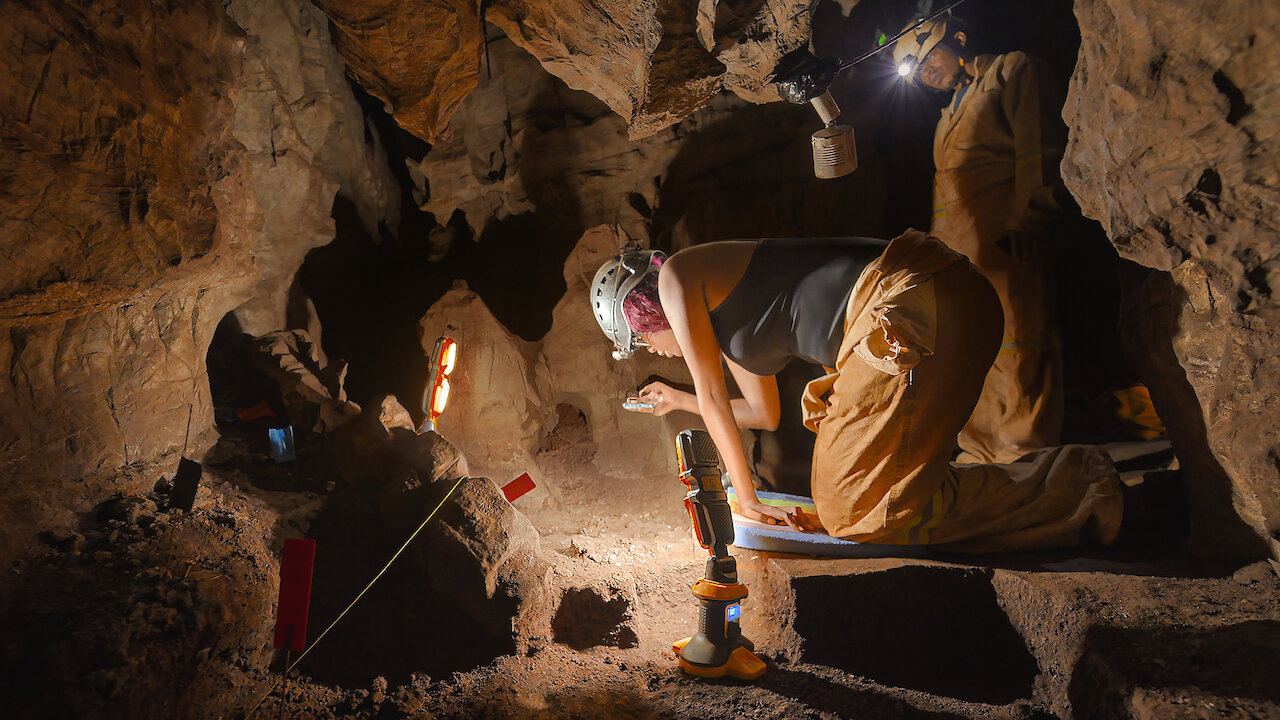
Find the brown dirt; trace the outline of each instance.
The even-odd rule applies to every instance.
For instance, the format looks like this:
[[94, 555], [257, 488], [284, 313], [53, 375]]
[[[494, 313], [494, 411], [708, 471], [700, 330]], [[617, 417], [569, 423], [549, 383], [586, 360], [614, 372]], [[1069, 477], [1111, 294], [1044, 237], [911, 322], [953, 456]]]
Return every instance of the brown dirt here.
[[[541, 471], [556, 479], [559, 497], [520, 507], [539, 530], [556, 603], [546, 638], [488, 661], [464, 644], [474, 633], [460, 613], [412, 594], [378, 600], [375, 618], [390, 627], [379, 652], [351, 656], [340, 681], [319, 682], [307, 660], [291, 678], [282, 709], [278, 653], [268, 669], [280, 538], [303, 534], [333, 491], [305, 461], [297, 472], [261, 460], [248, 441], [229, 434], [207, 462], [194, 512], [165, 511], [167, 489], [107, 504], [75, 532], [49, 533], [47, 553], [26, 567], [10, 609], [3, 658], [15, 717], [243, 718], [271, 690], [253, 716], [302, 718], [956, 718], [1025, 720], [1035, 718], [1280, 718], [1280, 696], [1272, 679], [1280, 674], [1280, 581], [1267, 563], [1211, 572], [1180, 554], [1139, 549], [987, 559], [821, 561], [778, 560], [736, 550], [752, 590], [743, 621], [771, 668], [758, 682], [692, 679], [678, 671], [669, 643], [695, 630], [697, 607], [688, 587], [701, 574], [705, 552], [692, 541], [681, 501], [684, 488], [671, 476], [628, 481], [589, 474], [590, 441], [548, 442], [538, 460]], [[981, 656], [989, 628], [1000, 625], [1031, 663], [1031, 675], [986, 698], [946, 683], [946, 677], [976, 677], [957, 663], [1006, 662]], [[942, 638], [931, 648], [879, 631], [905, 619]], [[801, 640], [789, 643], [768, 626], [789, 601], [797, 611], [790, 628]], [[425, 610], [441, 641], [401, 629]], [[312, 643], [334, 615], [314, 612], [308, 634]], [[929, 650], [914, 674], [909, 645]], [[970, 661], [961, 647], [945, 648], [948, 636], [975, 647]], [[969, 624], [977, 633], [950, 635], [949, 627]], [[426, 589], [389, 578], [387, 588]]]

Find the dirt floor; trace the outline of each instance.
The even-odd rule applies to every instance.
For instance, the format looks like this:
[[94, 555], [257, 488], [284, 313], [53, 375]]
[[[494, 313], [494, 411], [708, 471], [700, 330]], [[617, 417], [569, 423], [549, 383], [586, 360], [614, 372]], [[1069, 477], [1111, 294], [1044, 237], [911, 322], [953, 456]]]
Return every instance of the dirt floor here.
[[[632, 481], [592, 476], [581, 469], [592, 448], [585, 442], [549, 443], [539, 466], [555, 484], [554, 492], [515, 504], [538, 531], [553, 615], [548, 636], [532, 642], [505, 644], [415, 578], [389, 572], [375, 589], [323, 639], [320, 634], [354, 593], [347, 588], [314, 605], [308, 636], [316, 648], [281, 685], [282, 654], [270, 651], [280, 539], [319, 528], [342, 488], [326, 480], [323, 467], [278, 465], [266, 457], [253, 432], [229, 431], [208, 458], [193, 512], [169, 509], [172, 488], [163, 480], [148, 497], [113, 500], [76, 531], [50, 534], [47, 553], [25, 569], [4, 642], [6, 689], [17, 717], [426, 718], [982, 718], [1280, 718], [1280, 580], [1270, 564], [1209, 564], [1177, 549], [1135, 542], [1115, 549], [987, 558], [820, 560], [771, 557], [735, 550], [750, 589], [742, 626], [770, 667], [757, 682], [694, 679], [678, 671], [670, 643], [695, 631], [698, 607], [689, 590], [707, 555], [692, 539], [682, 503], [683, 488], [673, 476]], [[352, 524], [346, 550], [381, 553], [347, 580], [361, 587], [390, 554], [383, 545], [366, 545]], [[326, 597], [325, 577], [317, 564], [316, 599]]]

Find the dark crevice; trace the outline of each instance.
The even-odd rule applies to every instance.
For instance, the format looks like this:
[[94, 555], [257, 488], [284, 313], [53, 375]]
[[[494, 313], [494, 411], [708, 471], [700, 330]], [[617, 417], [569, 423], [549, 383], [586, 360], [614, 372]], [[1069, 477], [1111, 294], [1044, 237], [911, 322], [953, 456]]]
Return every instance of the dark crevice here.
[[1154, 80], [1158, 80], [1163, 69], [1167, 61], [1168, 57], [1167, 53], [1162, 53], [1148, 65], [1148, 75]]
[[565, 644], [576, 650], [584, 650], [596, 646], [605, 645], [623, 648], [635, 647], [638, 639], [633, 629], [626, 624], [630, 614], [630, 604], [624, 597], [606, 598], [593, 588], [568, 590], [563, 596], [552, 626], [555, 641]]
[[[999, 605], [988, 571], [931, 567], [901, 567], [889, 571], [850, 576], [820, 576], [795, 579], [795, 630], [804, 640], [802, 660], [843, 670], [879, 683], [970, 701], [1003, 704], [1031, 696], [1039, 666]], [[876, 648], [874, 654], [857, 648]]]
[[1184, 201], [1192, 210], [1203, 216], [1208, 216], [1207, 202], [1212, 204], [1216, 210], [1219, 206], [1219, 201], [1222, 191], [1222, 183], [1220, 175], [1211, 168], [1206, 168], [1200, 176], [1194, 189], [1185, 196]]
[[1280, 624], [1270, 620], [1245, 622], [1211, 629], [1192, 629], [1177, 627], [1136, 628], [1094, 627], [1087, 632], [1079, 659], [1072, 671], [1068, 694], [1076, 716], [1106, 720], [1133, 717], [1127, 710], [1139, 695], [1155, 710], [1151, 717], [1162, 717], [1161, 708], [1167, 709], [1190, 694], [1265, 701], [1269, 703], [1280, 702], [1280, 686], [1273, 681], [1280, 675], [1280, 656], [1274, 651], [1280, 641]]
[[1214, 73], [1212, 80], [1217, 89], [1229, 101], [1229, 107], [1226, 117], [1229, 124], [1236, 125], [1246, 115], [1252, 111], [1252, 106], [1248, 104], [1242, 91], [1221, 69]]

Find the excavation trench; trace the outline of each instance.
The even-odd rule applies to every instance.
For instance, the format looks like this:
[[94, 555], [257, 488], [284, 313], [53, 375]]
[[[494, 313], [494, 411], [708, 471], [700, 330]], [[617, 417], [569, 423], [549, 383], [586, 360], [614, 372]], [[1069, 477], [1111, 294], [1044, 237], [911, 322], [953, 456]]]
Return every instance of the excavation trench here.
[[803, 639], [800, 660], [834, 667], [885, 685], [911, 689], [962, 700], [998, 704], [1031, 697], [1034, 681], [1041, 669], [1001, 607], [987, 570], [928, 566], [912, 566], [862, 574], [795, 578], [792, 583], [795, 601], [794, 631]]

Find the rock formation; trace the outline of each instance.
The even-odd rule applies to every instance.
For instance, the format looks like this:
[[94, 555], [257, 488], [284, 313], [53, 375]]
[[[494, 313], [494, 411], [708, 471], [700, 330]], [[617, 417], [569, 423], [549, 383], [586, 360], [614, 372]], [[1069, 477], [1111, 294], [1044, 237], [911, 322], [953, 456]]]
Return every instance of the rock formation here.
[[476, 294], [464, 289], [454, 289], [434, 305], [420, 323], [423, 344], [428, 357], [437, 336], [450, 336], [459, 343], [458, 364], [452, 375], [449, 404], [437, 424], [439, 432], [450, 439], [467, 459], [473, 474], [491, 478], [501, 485], [530, 469], [541, 486], [541, 479], [531, 459], [538, 439], [554, 427], [556, 413], [552, 404], [549, 373], [535, 346], [514, 336], [497, 321]]
[[218, 203], [246, 191], [236, 175], [230, 126], [243, 36], [215, 1], [164, 7], [136, 0], [79, 5], [13, 6], [0, 33], [4, 69], [0, 71], [0, 135], [6, 151], [0, 155], [0, 203], [6, 208], [0, 227], [6, 259], [0, 266], [0, 542], [0, 562], [7, 566], [39, 528], [67, 525], [110, 492], [147, 490], [156, 478], [133, 475], [117, 484], [105, 479], [121, 466], [150, 461], [188, 445], [192, 452], [208, 445], [212, 411], [204, 371], [205, 352], [221, 316], [250, 297], [255, 278], [250, 250], [217, 212]]
[[335, 43], [355, 77], [368, 92], [383, 100], [400, 125], [424, 140], [432, 143], [442, 133], [457, 106], [475, 86], [484, 49], [480, 3], [476, 0], [414, 0], [408, 3], [392, 0], [320, 0], [315, 4], [325, 11], [335, 28]]
[[[238, 0], [225, 4], [228, 16], [245, 30], [244, 73], [231, 124], [232, 135], [243, 147], [241, 164], [253, 221], [242, 238], [253, 247], [259, 276], [252, 300], [235, 309], [242, 330], [257, 335], [292, 326], [286, 311], [291, 297], [298, 294], [293, 280], [308, 251], [331, 241], [335, 233], [332, 209], [335, 192], [352, 199], [371, 238], [378, 238], [380, 223], [394, 232], [399, 218], [400, 192], [376, 137], [366, 127], [364, 115], [345, 76], [345, 67], [330, 38], [327, 17], [307, 0], [288, 0], [272, 3]], [[241, 207], [220, 207], [222, 213], [239, 214]]]
[[322, 433], [334, 430], [360, 413], [360, 407], [348, 400], [343, 385], [347, 367], [345, 362], [339, 361], [329, 364], [322, 362], [318, 346], [313, 343], [304, 330], [274, 332], [256, 339], [259, 366], [279, 384], [283, 401], [288, 411], [290, 424], [300, 430]]
[[704, 0], [696, 5], [665, 0], [656, 3], [502, 0], [483, 6], [458, 0], [414, 0], [402, 3], [323, 0], [319, 3], [338, 29], [337, 44], [351, 69], [370, 92], [384, 100], [401, 125], [432, 143], [438, 138], [461, 101], [474, 86], [484, 52], [483, 22], [495, 24], [571, 88], [591, 92], [627, 122], [632, 139], [644, 138], [676, 123], [707, 104], [723, 88], [755, 102], [778, 99], [767, 78], [780, 56], [808, 42], [810, 3], [793, 0], [740, 1], [736, 0]]
[[1134, 3], [1109, 0], [1082, 0], [1075, 4], [1083, 41], [1064, 116], [1072, 133], [1063, 174], [1086, 214], [1101, 221], [1122, 256], [1172, 275], [1172, 288], [1155, 276], [1141, 292], [1156, 292], [1155, 305], [1173, 305], [1175, 315], [1156, 329], [1142, 322], [1141, 353], [1158, 358], [1171, 344], [1181, 368], [1171, 367], [1152, 388], [1160, 412], [1177, 424], [1192, 413], [1187, 429], [1171, 427], [1177, 452], [1199, 481], [1217, 487], [1193, 489], [1193, 506], [1217, 508], [1198, 517], [1196, 537], [1210, 547], [1249, 545], [1246, 539], [1224, 537], [1222, 528], [1233, 510], [1280, 553], [1280, 415], [1273, 398], [1280, 379], [1276, 325], [1280, 320], [1280, 298], [1275, 297], [1280, 247], [1280, 103], [1280, 57], [1277, 52], [1280, 6], [1234, 1], [1219, 3]]

